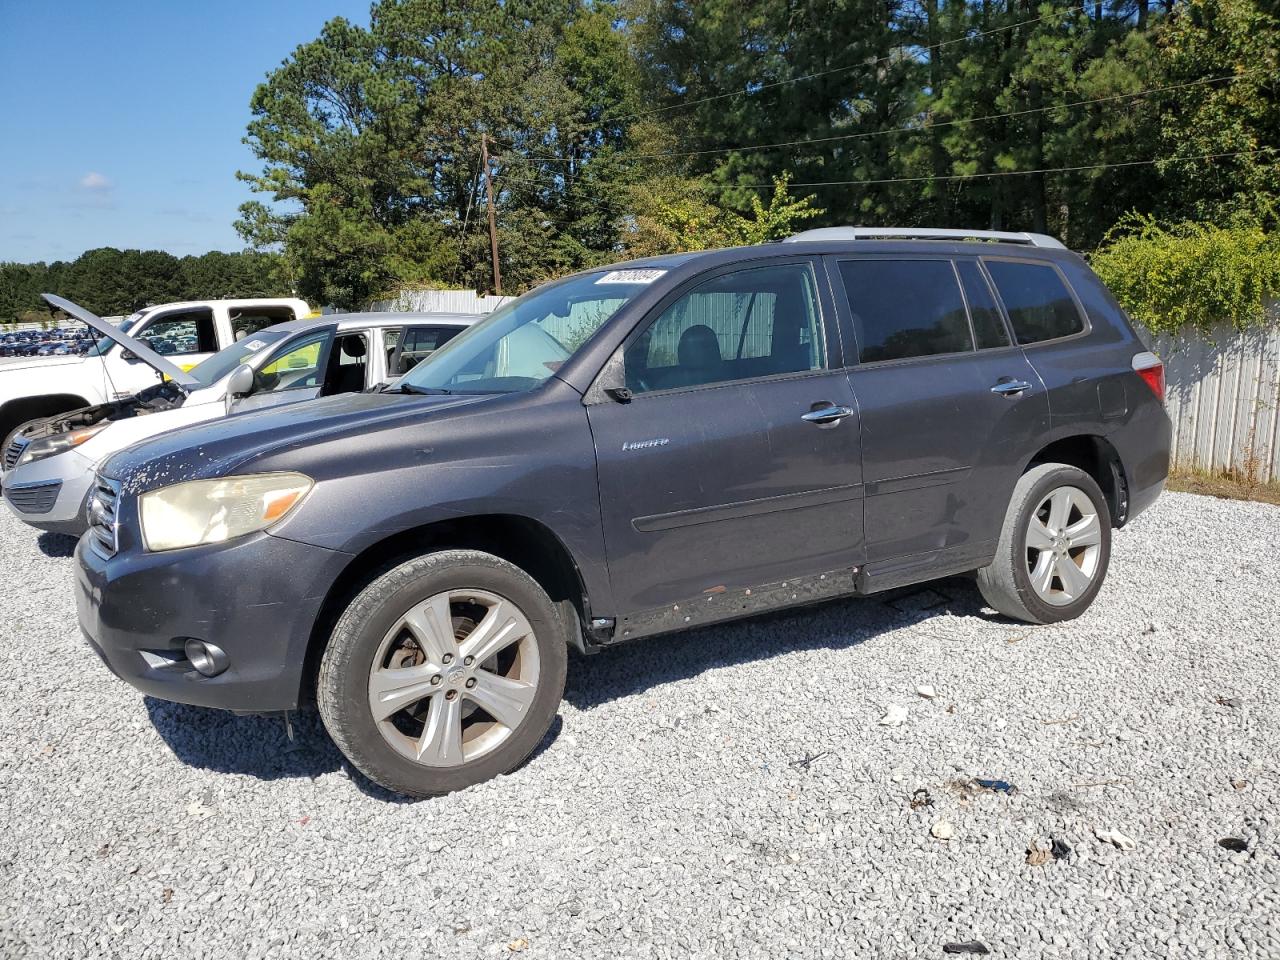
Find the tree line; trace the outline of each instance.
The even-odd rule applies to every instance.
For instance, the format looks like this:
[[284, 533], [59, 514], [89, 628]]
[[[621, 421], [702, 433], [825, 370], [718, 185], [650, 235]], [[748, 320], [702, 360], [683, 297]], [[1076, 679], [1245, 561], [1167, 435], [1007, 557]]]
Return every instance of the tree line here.
[[409, 285], [496, 289], [488, 221], [493, 213], [503, 293], [516, 293], [564, 272], [630, 257], [776, 239], [802, 227], [841, 224], [971, 227], [1046, 232], [1085, 252], [1141, 223], [1196, 223], [1273, 231], [1280, 186], [1280, 22], [1275, 0], [405, 0], [375, 0], [367, 28], [336, 17], [268, 74], [251, 98], [246, 140], [261, 166], [238, 174], [258, 197], [242, 206], [236, 226], [252, 252], [177, 258], [155, 251], [93, 250], [71, 263], [0, 266], [0, 320], [40, 308], [37, 293], [49, 288], [109, 314], [170, 298], [295, 292], [316, 304], [353, 308]]
[[596, 0], [377, 0], [368, 28], [336, 18], [271, 72], [253, 96], [247, 138], [262, 167], [239, 175], [262, 197], [243, 206], [238, 227], [249, 244], [282, 252], [306, 296], [350, 307], [400, 285], [434, 284], [493, 289], [486, 188], [491, 185], [504, 293], [511, 293], [566, 271], [624, 257], [777, 237], [800, 224], [937, 225], [1042, 231], [1088, 251], [1129, 213], [1162, 220], [1273, 225], [1280, 180], [1280, 23], [1273, 0]]
[[291, 287], [283, 256], [267, 252], [216, 252], [179, 258], [159, 250], [120, 250], [108, 247], [89, 250], [74, 260], [32, 264], [0, 263], [0, 323], [28, 322], [48, 323], [53, 316], [39, 294], [53, 292], [69, 298], [101, 316], [127, 315], [149, 304], [228, 297], [290, 295]]

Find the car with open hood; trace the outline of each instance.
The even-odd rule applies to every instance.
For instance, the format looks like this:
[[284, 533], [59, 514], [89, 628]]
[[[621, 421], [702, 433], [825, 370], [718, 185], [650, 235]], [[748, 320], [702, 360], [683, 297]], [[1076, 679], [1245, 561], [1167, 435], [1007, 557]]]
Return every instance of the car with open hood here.
[[23, 522], [42, 530], [79, 535], [86, 528], [84, 505], [98, 464], [113, 453], [160, 434], [219, 417], [337, 394], [366, 390], [400, 376], [421, 359], [480, 318], [474, 314], [376, 313], [336, 315], [292, 321], [257, 330], [186, 372], [146, 344], [65, 299], [50, 297], [49, 302], [80, 320], [157, 373], [161, 381], [136, 394], [29, 422], [13, 432], [0, 455], [0, 486], [6, 506]]
[[941, 230], [840, 228], [750, 247], [684, 253], [587, 270], [531, 290], [434, 352], [385, 392], [346, 395], [224, 418], [139, 444], [103, 462], [90, 500], [90, 528], [77, 547], [77, 605], [84, 636], [115, 674], [153, 697], [241, 711], [290, 711], [313, 701], [337, 747], [374, 782], [407, 795], [443, 794], [513, 770], [543, 741], [556, 716], [574, 647], [582, 652], [759, 613], [969, 574], [989, 605], [1004, 616], [1041, 625], [1081, 616], [1105, 584], [1113, 533], [1154, 502], [1166, 482], [1172, 426], [1163, 404], [1163, 368], [1086, 262], [1051, 238], [1028, 234]]
[[[128, 397], [158, 382], [155, 369], [113, 340], [99, 337], [97, 343], [80, 354], [0, 357], [0, 446], [16, 426], [31, 420]], [[124, 331], [166, 356], [174, 366], [187, 370], [240, 339], [264, 327], [314, 315], [305, 301], [295, 298], [244, 298], [160, 304], [142, 309], [119, 325]], [[32, 345], [29, 352], [33, 355], [39, 347]]]

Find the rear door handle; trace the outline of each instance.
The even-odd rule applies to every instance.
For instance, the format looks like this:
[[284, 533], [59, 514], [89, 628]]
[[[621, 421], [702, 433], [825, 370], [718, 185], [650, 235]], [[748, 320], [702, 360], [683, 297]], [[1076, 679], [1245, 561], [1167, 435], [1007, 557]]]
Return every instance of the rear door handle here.
[[1025, 381], [1015, 380], [1008, 380], [997, 383], [990, 388], [992, 393], [1003, 396], [1010, 397], [1019, 395], [1031, 389], [1033, 385]]
[[853, 415], [855, 412], [851, 407], [830, 404], [818, 407], [802, 415], [801, 419], [807, 422], [819, 425], [825, 425], [834, 424], [845, 418]]

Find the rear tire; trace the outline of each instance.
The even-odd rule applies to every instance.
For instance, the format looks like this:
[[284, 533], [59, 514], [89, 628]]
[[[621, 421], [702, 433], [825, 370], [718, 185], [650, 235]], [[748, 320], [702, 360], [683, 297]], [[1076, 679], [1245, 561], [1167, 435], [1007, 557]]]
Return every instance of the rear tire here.
[[1036, 625], [1075, 619], [1090, 606], [1104, 582], [1109, 562], [1111, 539], [1111, 518], [1105, 497], [1095, 480], [1079, 468], [1050, 462], [1032, 467], [1019, 480], [1013, 491], [993, 562], [977, 571], [977, 586], [988, 604], [1004, 615]]
[[527, 573], [499, 558], [479, 551], [449, 550], [414, 558], [381, 575], [360, 592], [339, 619], [320, 663], [316, 695], [321, 718], [336, 745], [368, 779], [398, 793], [423, 798], [462, 789], [511, 771], [531, 755], [550, 727], [562, 698], [567, 668], [565, 625], [544, 590]]

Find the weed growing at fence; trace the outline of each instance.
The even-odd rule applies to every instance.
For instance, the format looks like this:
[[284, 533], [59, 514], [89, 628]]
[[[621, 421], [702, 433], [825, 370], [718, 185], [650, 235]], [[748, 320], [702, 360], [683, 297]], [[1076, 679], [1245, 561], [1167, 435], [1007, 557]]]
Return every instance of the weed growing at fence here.
[[1280, 294], [1280, 235], [1266, 232], [1254, 223], [1225, 227], [1187, 221], [1166, 227], [1147, 216], [1132, 215], [1122, 220], [1108, 235], [1102, 246], [1090, 258], [1093, 267], [1133, 319], [1155, 333], [1174, 333], [1188, 327], [1207, 332], [1218, 322], [1245, 329], [1276, 320], [1268, 312], [1268, 302]]

